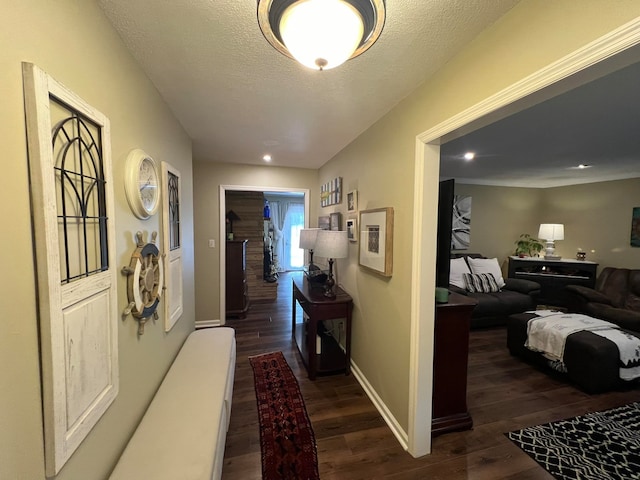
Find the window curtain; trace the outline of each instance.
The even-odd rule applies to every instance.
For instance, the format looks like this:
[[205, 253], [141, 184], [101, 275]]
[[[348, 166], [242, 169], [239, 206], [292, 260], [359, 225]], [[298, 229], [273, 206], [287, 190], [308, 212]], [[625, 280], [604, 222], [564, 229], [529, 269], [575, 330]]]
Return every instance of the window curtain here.
[[275, 201], [269, 200], [269, 202], [271, 213], [271, 220], [274, 232], [273, 247], [274, 264], [278, 272], [282, 272], [285, 271], [280, 260], [284, 258], [284, 243], [282, 240], [284, 224], [284, 219], [286, 212], [286, 209], [284, 215], [281, 210], [283, 202], [279, 200]]
[[[281, 269], [290, 270], [302, 269], [304, 264], [304, 251], [299, 248], [299, 241], [300, 231], [304, 226], [304, 204], [297, 202], [281, 202], [287, 205], [282, 231], [283, 255], [280, 260]], [[282, 215], [282, 209], [279, 213]]]
[[[274, 199], [266, 198], [269, 202], [274, 233], [273, 246], [274, 261], [277, 271], [282, 272], [293, 269], [298, 269], [302, 268], [304, 261], [304, 253], [301, 249], [298, 253], [294, 250], [293, 260], [294, 266], [292, 262], [291, 248], [298, 249], [299, 241], [299, 229], [304, 227], [304, 205], [303, 201], [290, 200], [284, 199]], [[302, 260], [302, 264], [298, 265], [300, 257]], [[294, 227], [292, 233], [292, 224]]]

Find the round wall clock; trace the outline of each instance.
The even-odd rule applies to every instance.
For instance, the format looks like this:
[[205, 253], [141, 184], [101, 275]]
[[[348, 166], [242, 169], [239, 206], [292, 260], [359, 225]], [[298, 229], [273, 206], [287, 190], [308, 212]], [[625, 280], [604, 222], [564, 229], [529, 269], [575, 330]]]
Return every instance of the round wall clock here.
[[130, 152], [127, 159], [125, 174], [125, 191], [128, 202], [134, 214], [141, 219], [146, 219], [155, 214], [159, 206], [160, 188], [160, 183], [158, 170], [155, 161], [141, 149], [135, 149]]

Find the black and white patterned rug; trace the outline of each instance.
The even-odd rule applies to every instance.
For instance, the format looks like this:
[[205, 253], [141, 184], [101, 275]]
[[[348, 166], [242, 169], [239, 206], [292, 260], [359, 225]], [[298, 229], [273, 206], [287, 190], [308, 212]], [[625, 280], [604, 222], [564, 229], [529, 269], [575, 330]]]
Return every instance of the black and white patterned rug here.
[[640, 402], [605, 411], [591, 413], [581, 416], [511, 432], [506, 434], [508, 438], [535, 460], [557, 479], [604, 480], [625, 480], [640, 479]]

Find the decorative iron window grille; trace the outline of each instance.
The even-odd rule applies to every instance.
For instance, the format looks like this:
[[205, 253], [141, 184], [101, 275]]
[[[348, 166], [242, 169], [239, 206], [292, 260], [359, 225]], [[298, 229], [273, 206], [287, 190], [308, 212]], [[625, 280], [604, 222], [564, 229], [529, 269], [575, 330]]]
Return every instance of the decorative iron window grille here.
[[101, 127], [85, 117], [79, 112], [51, 96], [51, 108], [52, 122], [55, 126], [52, 133], [52, 147], [56, 180], [57, 215], [60, 250], [61, 283], [65, 284], [108, 269], [107, 219], [104, 176]]
[[179, 190], [179, 177], [168, 171], [168, 190], [169, 242], [169, 246], [170, 250], [174, 250], [180, 248], [181, 244], [180, 231], [180, 213]]

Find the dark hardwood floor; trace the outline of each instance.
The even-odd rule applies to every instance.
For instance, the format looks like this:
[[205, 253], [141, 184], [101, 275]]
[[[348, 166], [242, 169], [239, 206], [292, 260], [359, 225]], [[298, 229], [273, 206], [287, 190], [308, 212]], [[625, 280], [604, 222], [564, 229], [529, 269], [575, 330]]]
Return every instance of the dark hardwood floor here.
[[552, 377], [511, 356], [506, 347], [506, 329], [500, 328], [471, 332], [468, 387], [468, 406], [474, 421], [474, 430], [445, 434], [434, 439], [431, 454], [417, 459], [405, 452], [353, 376], [337, 375], [322, 377], [310, 382], [291, 336], [291, 274], [280, 275], [277, 302], [252, 305], [246, 319], [232, 319], [226, 324], [236, 329], [237, 358], [231, 420], [227, 439], [222, 478], [226, 480], [261, 479], [261, 469], [258, 421], [252, 371], [248, 361], [248, 356], [281, 350], [298, 379], [317, 440], [320, 477], [324, 479], [389, 479], [398, 480], [427, 479], [528, 480], [553, 478], [505, 437], [505, 433], [516, 429], [614, 407], [640, 400], [640, 388], [597, 395], [588, 395], [561, 380]]

